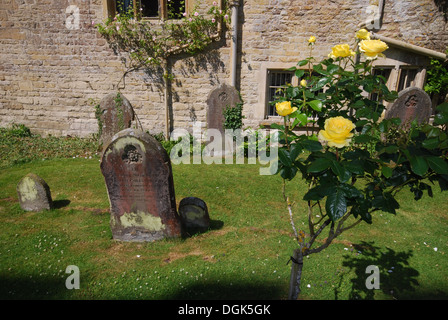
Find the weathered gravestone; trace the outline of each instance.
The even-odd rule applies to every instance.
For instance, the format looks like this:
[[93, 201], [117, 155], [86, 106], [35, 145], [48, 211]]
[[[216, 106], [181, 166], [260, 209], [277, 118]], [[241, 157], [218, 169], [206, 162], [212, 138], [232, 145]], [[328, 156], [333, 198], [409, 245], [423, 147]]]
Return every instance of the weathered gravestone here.
[[42, 178], [37, 175], [33, 173], [29, 173], [18, 182], [17, 189], [18, 197], [21, 208], [26, 211], [34, 211], [49, 210], [53, 208], [53, 203], [49, 186]]
[[[236, 104], [241, 103], [241, 99], [239, 94], [235, 87], [224, 84], [222, 84], [210, 92], [207, 99], [207, 132], [210, 142], [206, 147], [204, 151], [207, 156], [221, 156], [226, 154], [225, 151], [233, 151], [233, 141], [227, 140], [227, 146], [226, 144], [224, 122], [225, 119], [224, 114], [224, 110], [228, 107], [235, 107]], [[215, 141], [216, 137], [221, 137], [221, 143]]]
[[171, 164], [168, 154], [158, 141], [148, 134], [136, 129], [125, 129], [114, 136], [108, 146], [104, 149], [101, 164], [101, 170], [105, 180], [110, 202], [111, 220], [111, 228], [114, 239], [125, 241], [152, 241], [164, 238], [172, 238], [182, 236], [181, 222], [176, 210], [175, 196]]
[[193, 232], [198, 231], [202, 232], [208, 230], [210, 226], [210, 219], [207, 206], [205, 202], [199, 198], [193, 197], [188, 197], [183, 199], [182, 199], [179, 205], [179, 213], [186, 230]]
[[240, 95], [239, 94], [235, 87], [224, 84], [222, 84], [210, 92], [207, 99], [207, 129], [216, 129], [224, 133], [224, 111], [226, 107], [234, 107], [236, 104], [241, 103]]
[[100, 108], [100, 121], [101, 125], [99, 142], [105, 147], [116, 133], [127, 128], [130, 128], [131, 124], [135, 117], [133, 109], [128, 99], [119, 92], [113, 92], [104, 97], [101, 101], [99, 106]]
[[385, 119], [400, 118], [402, 127], [408, 127], [412, 121], [416, 119], [419, 124], [428, 122], [432, 112], [432, 103], [428, 94], [423, 90], [417, 87], [409, 87], [399, 92], [397, 100], [393, 104], [393, 105], [386, 110]]

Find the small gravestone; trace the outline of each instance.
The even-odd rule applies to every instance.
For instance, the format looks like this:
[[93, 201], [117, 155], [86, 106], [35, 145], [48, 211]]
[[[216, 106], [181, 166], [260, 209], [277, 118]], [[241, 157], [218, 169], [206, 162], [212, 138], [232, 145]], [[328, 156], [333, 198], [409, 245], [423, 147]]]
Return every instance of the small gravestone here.
[[101, 134], [99, 139], [100, 145], [106, 146], [115, 134], [120, 131], [130, 127], [135, 115], [132, 106], [127, 98], [123, 96], [120, 92], [113, 92], [104, 97], [99, 104], [100, 110]]
[[242, 102], [239, 94], [235, 87], [226, 85], [227, 84], [222, 84], [212, 91], [211, 91], [207, 99], [207, 125], [208, 129], [216, 129], [224, 133], [224, 111], [226, 107], [233, 107], [237, 104]]
[[29, 173], [18, 182], [17, 189], [18, 197], [21, 208], [26, 211], [36, 211], [49, 210], [53, 208], [53, 204], [50, 189], [46, 182], [42, 178], [37, 175], [33, 173]]
[[385, 119], [397, 118], [401, 118], [401, 127], [408, 127], [412, 121], [416, 120], [419, 124], [428, 122], [432, 112], [432, 103], [428, 94], [423, 90], [417, 87], [409, 87], [399, 92], [398, 97], [391, 107], [386, 110]]
[[103, 152], [101, 163], [101, 170], [105, 180], [110, 202], [111, 220], [111, 228], [114, 239], [125, 241], [151, 241], [181, 236], [182, 230], [180, 217], [177, 213], [171, 164], [168, 154], [159, 142], [147, 133], [134, 129], [125, 129], [114, 136]]
[[188, 197], [183, 199], [182, 199], [179, 205], [179, 213], [186, 229], [192, 232], [199, 231], [205, 231], [209, 229], [210, 225], [210, 219], [207, 207], [205, 202], [199, 198], [193, 197]]

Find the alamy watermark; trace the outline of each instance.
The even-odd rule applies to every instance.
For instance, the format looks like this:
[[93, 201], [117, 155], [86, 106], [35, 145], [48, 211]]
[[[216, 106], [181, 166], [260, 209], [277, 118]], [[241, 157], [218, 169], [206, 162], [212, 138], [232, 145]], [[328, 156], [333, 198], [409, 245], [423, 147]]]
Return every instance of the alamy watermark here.
[[72, 30], [76, 30], [80, 29], [80, 10], [78, 6], [74, 5], [71, 5], [67, 7], [65, 12], [69, 15], [66, 19], [66, 21], [65, 25], [67, 29]]
[[65, 272], [71, 275], [66, 278], [65, 284], [66, 288], [70, 290], [75, 289], [80, 289], [80, 272], [79, 268], [75, 265], [68, 265]]
[[380, 274], [378, 266], [374, 265], [368, 265], [366, 269], [366, 274], [370, 274], [366, 279], [365, 284], [367, 289], [371, 290], [372, 289], [380, 289]]
[[245, 130], [239, 129], [226, 129], [222, 132], [217, 129], [212, 129], [202, 130], [203, 123], [199, 122], [195, 122], [193, 126], [193, 133], [191, 136], [187, 129], [176, 129], [171, 132], [171, 140], [180, 141], [171, 149], [170, 156], [172, 164], [201, 164], [202, 162], [206, 164], [221, 164], [224, 162], [226, 164], [245, 164], [246, 160], [248, 164], [255, 164], [268, 165], [259, 169], [260, 175], [272, 175], [276, 173], [278, 168], [278, 150], [279, 144], [278, 131], [261, 129], [256, 131], [249, 129]]

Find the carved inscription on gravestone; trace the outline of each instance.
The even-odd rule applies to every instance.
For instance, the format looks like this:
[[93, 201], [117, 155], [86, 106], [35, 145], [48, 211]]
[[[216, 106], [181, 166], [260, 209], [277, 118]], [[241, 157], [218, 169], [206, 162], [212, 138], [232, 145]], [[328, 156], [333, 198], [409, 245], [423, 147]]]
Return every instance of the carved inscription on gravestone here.
[[241, 100], [237, 90], [234, 87], [223, 84], [213, 90], [209, 95], [207, 99], [207, 125], [208, 129], [217, 129], [224, 133], [224, 126], [223, 128], [224, 118], [224, 110], [227, 106], [234, 107], [236, 104], [241, 102]]
[[431, 106], [432, 106], [431, 100], [428, 94], [423, 90], [417, 87], [411, 87], [405, 89], [400, 92], [397, 99], [392, 106], [387, 109], [385, 116], [386, 119], [396, 118], [400, 118], [404, 127], [408, 126], [415, 118], [419, 124], [423, 123], [428, 122], [432, 112]]
[[159, 142], [148, 134], [136, 129], [125, 129], [115, 135], [110, 143], [104, 150], [101, 165], [101, 170], [104, 176], [109, 197], [111, 216], [111, 228], [114, 239], [125, 241], [150, 241], [181, 236], [181, 227], [180, 218], [177, 214], [171, 164], [168, 155]]

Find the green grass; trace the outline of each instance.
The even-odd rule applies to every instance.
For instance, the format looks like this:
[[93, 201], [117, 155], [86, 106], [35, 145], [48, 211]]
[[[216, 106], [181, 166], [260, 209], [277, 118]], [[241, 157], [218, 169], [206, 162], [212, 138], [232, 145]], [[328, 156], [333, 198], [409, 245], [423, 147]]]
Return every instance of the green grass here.
[[[149, 243], [126, 243], [113, 241], [109, 226], [109, 203], [103, 177], [100, 171], [98, 155], [91, 158], [81, 157], [47, 160], [32, 160], [0, 169], [0, 298], [7, 299], [287, 299], [290, 267], [287, 263], [295, 246], [287, 212], [281, 193], [282, 182], [279, 176], [259, 176], [259, 165], [173, 165], [173, 172], [177, 204], [183, 197], [196, 196], [206, 201], [212, 221], [209, 231], [182, 239], [160, 241]], [[401, 206], [396, 216], [385, 213], [376, 213], [372, 225], [362, 224], [338, 237], [328, 249], [305, 259], [301, 299], [309, 300], [362, 299], [448, 299], [448, 260], [446, 255], [448, 247], [448, 208], [447, 195], [434, 188], [434, 198], [425, 197], [416, 203], [411, 194], [403, 193], [400, 197]], [[19, 180], [30, 171], [37, 174], [49, 183], [56, 209], [35, 213], [22, 211], [17, 200], [16, 186]], [[297, 225], [301, 228], [306, 212], [305, 204], [300, 201], [306, 186], [297, 178], [287, 186], [288, 194], [297, 201], [295, 209]], [[365, 283], [367, 276], [365, 270], [368, 265], [378, 265], [381, 273], [379, 290], [366, 290]], [[64, 272], [70, 264], [80, 268], [80, 290], [67, 290], [64, 284], [69, 274]]]

